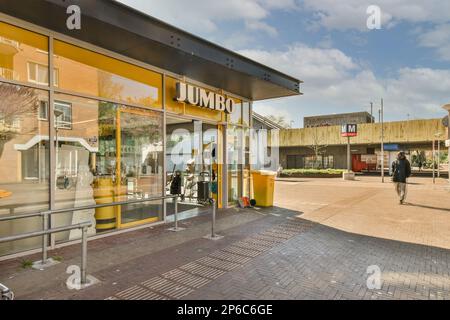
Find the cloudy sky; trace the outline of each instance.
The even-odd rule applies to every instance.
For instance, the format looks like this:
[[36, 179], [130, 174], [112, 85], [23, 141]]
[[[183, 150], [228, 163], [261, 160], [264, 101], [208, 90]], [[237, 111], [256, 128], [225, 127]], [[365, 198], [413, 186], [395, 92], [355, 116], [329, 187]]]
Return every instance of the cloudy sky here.
[[[381, 97], [385, 100], [385, 119], [390, 120], [443, 117], [442, 105], [450, 102], [450, 1], [446, 0], [225, 0], [218, 1], [201, 0], [119, 0], [124, 3], [178, 27], [222, 45], [237, 52], [303, 80], [302, 90], [305, 96], [264, 101], [255, 104], [255, 111], [266, 115], [275, 114], [284, 116], [296, 126], [302, 126], [304, 116], [359, 111], [370, 111], [370, 102], [374, 102], [376, 111], [379, 107]], [[367, 9], [369, 5], [378, 5], [382, 11], [382, 30], [368, 30], [367, 25]]]

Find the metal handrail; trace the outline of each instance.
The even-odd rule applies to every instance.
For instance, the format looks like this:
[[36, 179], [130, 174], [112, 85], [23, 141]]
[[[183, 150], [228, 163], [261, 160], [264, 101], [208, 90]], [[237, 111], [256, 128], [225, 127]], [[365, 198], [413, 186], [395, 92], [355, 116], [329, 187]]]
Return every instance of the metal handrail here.
[[[87, 236], [88, 228], [92, 226], [92, 221], [77, 224], [39, 231], [32, 232], [11, 236], [0, 238], [0, 243], [2, 243], [20, 240], [41, 236], [47, 236], [51, 234], [69, 231], [76, 229], [82, 229], [82, 243], [81, 267], [80, 269], [81, 273], [81, 277], [80, 281], [81, 285], [85, 285], [87, 282]], [[48, 261], [45, 259], [40, 262], [40, 265], [44, 267]]]
[[0, 243], [10, 242], [15, 241], [22, 240], [26, 239], [50, 234], [63, 232], [66, 231], [70, 231], [76, 229], [82, 229], [86, 226], [88, 228], [92, 226], [92, 222], [83, 222], [77, 224], [49, 229], [47, 230], [30, 232], [17, 235], [0, 238]]
[[0, 217], [0, 222], [27, 218], [43, 216], [44, 215], [49, 215], [65, 213], [74, 211], [78, 211], [95, 209], [115, 206], [133, 204], [145, 203], [145, 202], [161, 200], [170, 199], [179, 197], [179, 195], [172, 195], [168, 196], [162, 196], [136, 200], [131, 200], [123, 201], [92, 205], [78, 207], [74, 208], [70, 208], [50, 210], [42, 211], [34, 213], [14, 215], [5, 217]]
[[48, 228], [48, 219], [50, 215], [84, 210], [88, 210], [123, 205], [143, 203], [151, 201], [170, 199], [175, 198], [175, 222], [177, 218], [177, 199], [180, 195], [171, 195], [169, 196], [162, 196], [136, 200], [132, 200], [84, 206], [73, 208], [60, 209], [12, 216], [0, 218], [0, 222], [22, 219], [33, 217], [42, 217], [43, 230], [39, 231], [31, 232], [0, 238], [0, 243], [10, 242], [34, 237], [43, 236], [42, 243], [42, 261], [40, 261], [41, 265], [44, 266], [48, 263], [48, 236], [52, 234], [77, 229], [82, 229], [82, 250], [81, 273], [81, 284], [84, 285], [87, 281], [86, 271], [87, 263], [87, 232], [89, 227], [92, 227], [92, 222], [85, 222], [77, 224], [49, 229]]

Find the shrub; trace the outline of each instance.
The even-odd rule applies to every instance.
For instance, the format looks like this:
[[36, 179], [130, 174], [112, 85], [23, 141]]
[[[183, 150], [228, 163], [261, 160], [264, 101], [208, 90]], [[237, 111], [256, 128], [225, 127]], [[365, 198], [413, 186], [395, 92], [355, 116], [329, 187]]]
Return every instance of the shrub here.
[[338, 169], [286, 169], [282, 171], [282, 175], [294, 175], [298, 174], [305, 175], [342, 175], [344, 171], [345, 172], [348, 170]]

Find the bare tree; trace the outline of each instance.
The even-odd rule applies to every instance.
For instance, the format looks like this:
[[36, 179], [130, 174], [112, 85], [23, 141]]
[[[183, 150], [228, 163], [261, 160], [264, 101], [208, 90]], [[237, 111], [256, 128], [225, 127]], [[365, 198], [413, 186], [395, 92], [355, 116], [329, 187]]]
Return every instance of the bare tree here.
[[16, 127], [16, 122], [28, 116], [34, 116], [38, 107], [38, 97], [34, 89], [19, 86], [9, 85], [0, 85], [0, 156], [1, 158], [5, 144], [13, 139], [16, 135], [20, 134], [20, 128]]
[[319, 128], [315, 127], [310, 129], [312, 132], [311, 136], [312, 140], [312, 144], [307, 147], [310, 149], [314, 152], [314, 158], [313, 169], [315, 169], [319, 168], [318, 159], [320, 155], [324, 154], [328, 146], [327, 144], [324, 144], [320, 137], [318, 133], [318, 129]]

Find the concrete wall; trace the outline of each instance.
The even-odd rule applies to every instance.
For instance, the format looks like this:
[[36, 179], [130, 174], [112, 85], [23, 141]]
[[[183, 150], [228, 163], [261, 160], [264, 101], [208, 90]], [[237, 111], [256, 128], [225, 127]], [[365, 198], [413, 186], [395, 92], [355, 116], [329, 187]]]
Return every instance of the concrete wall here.
[[[442, 124], [440, 119], [431, 119], [427, 120], [417, 120], [394, 122], [384, 123], [384, 130], [385, 143], [411, 143], [432, 142], [434, 138], [434, 134], [440, 132], [443, 140], [447, 135], [447, 129]], [[331, 126], [329, 127], [322, 127], [298, 129], [288, 129], [280, 131], [280, 147], [291, 147], [308, 146], [316, 144], [325, 145], [347, 145], [347, 138], [342, 138], [340, 132], [341, 126]], [[351, 143], [364, 145], [369, 144], [381, 144], [381, 123], [373, 124], [358, 124], [358, 136], [351, 138]]]

